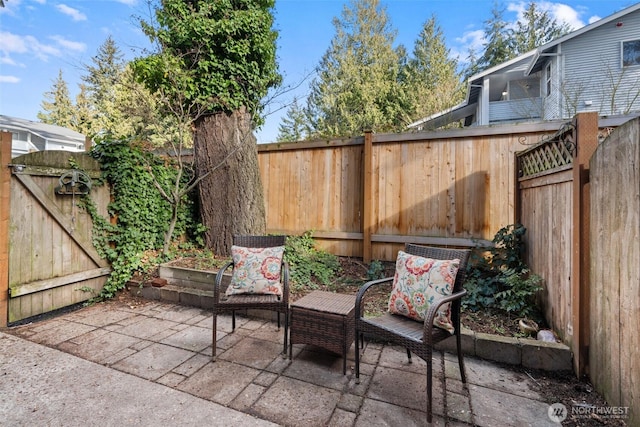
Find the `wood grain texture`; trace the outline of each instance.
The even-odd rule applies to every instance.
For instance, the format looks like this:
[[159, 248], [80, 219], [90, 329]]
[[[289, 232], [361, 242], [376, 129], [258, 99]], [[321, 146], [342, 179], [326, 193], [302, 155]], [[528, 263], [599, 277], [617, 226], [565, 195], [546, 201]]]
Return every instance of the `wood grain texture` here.
[[[92, 243], [92, 224], [89, 215], [79, 207], [80, 195], [58, 195], [55, 190], [62, 174], [69, 171], [69, 157], [74, 157], [90, 176], [98, 176], [99, 164], [84, 153], [39, 152], [21, 156], [13, 161], [25, 165], [23, 171], [14, 173], [11, 177], [10, 190], [9, 276], [8, 281], [11, 296], [8, 302], [8, 322], [13, 322], [87, 300], [101, 290], [110, 270], [106, 261], [99, 256]], [[93, 186], [90, 196], [96, 205], [100, 214], [106, 216], [106, 208], [110, 198], [108, 186]], [[93, 288], [94, 292], [80, 291]]]
[[610, 404], [616, 406], [628, 406], [632, 409], [628, 425], [638, 425], [640, 421], [640, 360], [636, 351], [640, 346], [640, 152], [640, 119], [634, 119], [619, 128], [599, 146], [590, 162], [591, 209], [590, 278], [590, 337], [589, 356], [590, 376], [594, 384]]

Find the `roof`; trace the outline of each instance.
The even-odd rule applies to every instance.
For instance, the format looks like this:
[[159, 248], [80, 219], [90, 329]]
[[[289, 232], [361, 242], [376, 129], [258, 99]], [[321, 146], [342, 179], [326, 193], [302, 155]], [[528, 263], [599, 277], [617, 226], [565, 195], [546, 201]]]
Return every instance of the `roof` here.
[[592, 23], [532, 50], [503, 63], [487, 69], [470, 77], [468, 81], [467, 95], [465, 101], [449, 109], [419, 120], [407, 126], [411, 128], [418, 127], [427, 123], [429, 127], [436, 128], [467, 117], [475, 111], [483, 85], [483, 79], [490, 78], [490, 91], [502, 91], [502, 87], [510, 80], [509, 73], [520, 73], [523, 79], [541, 70], [545, 62], [545, 54], [555, 49], [558, 45], [594, 29], [607, 24], [640, 9], [640, 2], [616, 13]]
[[85, 136], [80, 133], [64, 127], [53, 125], [2, 115], [0, 115], [0, 130], [30, 132], [48, 141], [85, 144]]
[[535, 55], [528, 68], [526, 74], [528, 75], [537, 72], [543, 67], [546, 60], [544, 54], [552, 51], [559, 45], [594, 29], [600, 27], [617, 20], [624, 16], [636, 11], [640, 9], [640, 3], [639, 3], [624, 9], [607, 17], [601, 19], [556, 39], [539, 47], [535, 51]]

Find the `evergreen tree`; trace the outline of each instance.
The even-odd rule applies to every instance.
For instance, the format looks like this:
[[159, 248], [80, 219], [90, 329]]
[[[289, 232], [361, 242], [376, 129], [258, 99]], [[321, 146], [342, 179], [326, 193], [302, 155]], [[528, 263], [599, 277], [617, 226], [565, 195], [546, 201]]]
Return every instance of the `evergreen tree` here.
[[123, 55], [116, 44], [112, 37], [108, 36], [107, 38], [99, 48], [97, 53], [92, 59], [92, 64], [85, 65], [85, 69], [87, 74], [81, 78], [86, 84], [89, 98], [98, 110], [106, 103], [113, 100], [115, 93], [115, 86], [119, 81], [126, 64], [123, 59]]
[[42, 100], [41, 107], [44, 111], [37, 112], [37, 118], [44, 123], [57, 125], [71, 129], [76, 129], [74, 120], [75, 112], [70, 96], [67, 84], [63, 77], [62, 70], [59, 70], [58, 78], [54, 80], [51, 90], [44, 94], [45, 100]]
[[492, 18], [485, 22], [485, 36], [484, 53], [479, 59], [477, 64], [480, 71], [498, 65], [568, 33], [571, 29], [568, 24], [562, 24], [550, 16], [549, 12], [541, 9], [536, 2], [530, 1], [523, 13], [521, 18], [512, 25], [503, 19], [504, 10], [495, 3], [492, 12]]
[[510, 38], [508, 23], [503, 19], [504, 9], [499, 7], [495, 2], [491, 12], [493, 17], [484, 22], [485, 26], [485, 35], [484, 52], [478, 61], [478, 66], [481, 71], [503, 63], [516, 56], [516, 53], [512, 42]]
[[299, 104], [297, 98], [294, 98], [293, 102], [288, 108], [286, 115], [282, 120], [279, 126], [279, 132], [277, 138], [277, 142], [294, 142], [301, 141], [307, 138], [309, 135], [308, 121], [307, 121], [304, 109]]
[[334, 18], [333, 22], [336, 33], [318, 68], [318, 76], [312, 81], [306, 111], [313, 137], [347, 136], [360, 134], [367, 129], [380, 132], [401, 130], [409, 119], [406, 113], [409, 107], [409, 103], [400, 82], [400, 67], [404, 50], [392, 48], [397, 32], [391, 28], [385, 8], [380, 6], [379, 0], [352, 0], [342, 11], [341, 19]]
[[522, 19], [517, 21], [511, 37], [514, 43], [514, 48], [517, 55], [522, 54], [564, 35], [571, 31], [571, 27], [567, 24], [563, 24], [559, 23], [549, 15], [548, 11], [540, 9], [535, 2], [530, 1], [523, 13]]
[[91, 125], [93, 113], [91, 103], [88, 97], [87, 89], [86, 85], [81, 83], [79, 86], [80, 91], [76, 97], [76, 101], [74, 119], [74, 126], [77, 131], [87, 136], [91, 136]]
[[86, 95], [92, 114], [88, 134], [93, 135], [100, 133], [108, 133], [116, 137], [131, 136], [123, 135], [122, 128], [121, 119], [116, 101], [116, 91], [126, 65], [123, 56], [112, 37], [108, 36], [99, 48], [97, 53], [92, 59], [92, 63], [84, 66], [86, 73], [81, 78], [85, 85]]
[[423, 26], [419, 36], [415, 43], [412, 57], [405, 68], [407, 91], [411, 96], [415, 113], [413, 119], [418, 119], [442, 111], [459, 103], [464, 97], [464, 88], [460, 73], [456, 70], [458, 66], [457, 60], [450, 57], [450, 51], [446, 46], [444, 35], [434, 16], [432, 16]]
[[463, 80], [466, 81], [472, 76], [480, 72], [479, 59], [476, 52], [473, 48], [469, 48], [467, 59], [467, 64], [462, 72], [463, 76]]

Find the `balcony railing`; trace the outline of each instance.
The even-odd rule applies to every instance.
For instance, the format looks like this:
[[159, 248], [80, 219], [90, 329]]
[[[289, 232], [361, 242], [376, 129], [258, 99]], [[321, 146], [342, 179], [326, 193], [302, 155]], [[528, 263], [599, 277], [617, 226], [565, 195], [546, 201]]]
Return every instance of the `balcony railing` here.
[[490, 102], [490, 111], [489, 118], [490, 122], [495, 122], [519, 120], [538, 119], [542, 117], [543, 108], [542, 107], [542, 98], [537, 97], [535, 98], [529, 98], [513, 100], [500, 101]]

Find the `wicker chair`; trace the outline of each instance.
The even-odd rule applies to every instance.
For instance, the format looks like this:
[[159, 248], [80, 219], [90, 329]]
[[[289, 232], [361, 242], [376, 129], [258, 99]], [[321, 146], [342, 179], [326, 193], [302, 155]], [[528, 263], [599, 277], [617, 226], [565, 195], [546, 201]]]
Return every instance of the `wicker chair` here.
[[410, 364], [412, 352], [427, 362], [427, 423], [432, 424], [432, 352], [434, 344], [451, 336], [448, 331], [433, 326], [433, 321], [438, 311], [438, 307], [447, 302], [451, 302], [451, 317], [455, 330], [458, 360], [462, 382], [466, 382], [463, 358], [461, 346], [460, 323], [460, 305], [462, 296], [467, 293], [463, 288], [467, 263], [470, 250], [445, 249], [406, 244], [405, 251], [409, 254], [441, 260], [460, 259], [459, 269], [455, 281], [452, 295], [439, 300], [437, 304], [432, 304], [426, 314], [426, 319], [423, 323], [398, 315], [386, 313], [379, 317], [363, 317], [363, 309], [367, 292], [380, 285], [391, 285], [394, 278], [389, 278], [372, 281], [363, 285], [357, 294], [355, 310], [355, 328], [356, 343], [355, 360], [356, 382], [359, 382], [360, 366], [359, 341], [363, 342], [363, 336], [375, 337], [387, 342], [391, 342], [406, 348]]
[[[217, 274], [214, 289], [213, 316], [213, 339], [212, 360], [216, 361], [216, 348], [217, 314], [232, 312], [232, 333], [235, 329], [236, 322], [235, 313], [238, 310], [257, 309], [273, 311], [277, 312], [278, 329], [280, 329], [280, 315], [284, 313], [284, 341], [283, 354], [287, 351], [289, 294], [289, 272], [287, 263], [283, 261], [281, 269], [281, 280], [283, 291], [282, 297], [264, 294], [242, 294], [227, 296], [220, 292], [224, 273], [230, 266], [233, 271], [234, 265], [232, 261], [222, 267]], [[254, 248], [264, 248], [280, 246], [285, 246], [286, 236], [233, 236], [233, 245]]]

